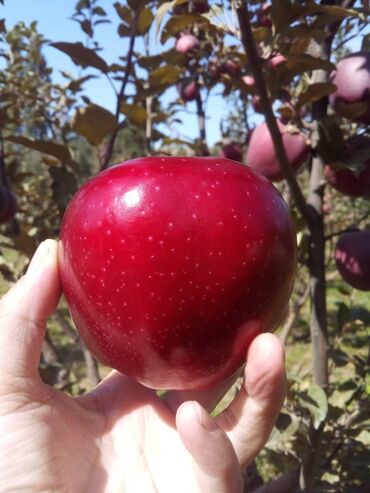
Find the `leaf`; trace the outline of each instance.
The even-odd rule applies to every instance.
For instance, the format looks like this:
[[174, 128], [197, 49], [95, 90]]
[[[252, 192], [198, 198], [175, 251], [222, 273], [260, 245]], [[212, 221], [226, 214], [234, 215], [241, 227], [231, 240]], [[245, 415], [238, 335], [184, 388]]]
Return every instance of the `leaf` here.
[[260, 43], [266, 41], [270, 35], [271, 33], [270, 29], [269, 29], [265, 27], [257, 27], [259, 28], [254, 28], [252, 29], [253, 33], [253, 37], [256, 43]]
[[53, 198], [59, 209], [62, 214], [67, 206], [73, 194], [77, 191], [78, 185], [75, 176], [65, 168], [51, 167], [49, 169], [49, 173], [53, 180], [52, 184]]
[[201, 24], [205, 28], [210, 25], [210, 21], [202, 15], [192, 13], [188, 13], [177, 16], [172, 16], [169, 20], [164, 27], [161, 37], [161, 43], [164, 44], [170, 37], [175, 36], [189, 26], [193, 26], [195, 24]]
[[313, 1], [312, 4], [307, 6], [305, 9], [306, 11], [306, 15], [323, 14], [328, 14], [332, 17], [336, 19], [344, 19], [347, 17], [359, 17], [360, 13], [353, 9], [347, 9], [339, 6], [331, 5], [315, 5]]
[[280, 0], [271, 3], [271, 17], [274, 25], [278, 33], [284, 32], [287, 27], [289, 26], [290, 22], [291, 6], [291, 2], [288, 0]]
[[332, 93], [335, 92], [337, 88], [335, 84], [328, 82], [320, 82], [311, 84], [307, 87], [305, 91], [301, 92], [298, 97], [297, 106], [300, 107], [312, 102], [320, 100], [322, 97], [327, 96]]
[[286, 68], [291, 71], [295, 74], [299, 74], [308, 71], [312, 71], [321, 69], [324, 70], [331, 71], [335, 69], [335, 65], [328, 61], [317, 57], [314, 57], [308, 54], [296, 53], [290, 53], [287, 58]]
[[138, 33], [141, 35], [145, 35], [150, 28], [153, 22], [154, 18], [154, 16], [150, 9], [146, 7], [144, 7], [140, 12], [138, 18], [137, 25]]
[[91, 23], [88, 19], [84, 19], [80, 24], [81, 27], [84, 32], [91, 38], [93, 35], [93, 31]]
[[155, 55], [151, 56], [139, 56], [138, 60], [138, 64], [143, 68], [147, 70], [151, 71], [159, 67], [159, 66], [162, 62], [162, 58], [161, 55]]
[[145, 109], [141, 106], [137, 105], [133, 105], [125, 103], [122, 103], [120, 109], [121, 112], [126, 115], [129, 121], [136, 126], [141, 126], [145, 125], [147, 117], [147, 114]]
[[131, 24], [133, 19], [133, 15], [132, 11], [129, 7], [122, 5], [118, 2], [117, 1], [114, 5], [116, 11], [119, 16], [125, 23], [130, 25]]
[[320, 121], [318, 123], [318, 127], [319, 139], [316, 148], [316, 150], [326, 164], [334, 162], [342, 156], [344, 145], [344, 140], [342, 132], [339, 126], [333, 118], [329, 117], [325, 117]]
[[128, 26], [122, 23], [120, 23], [118, 29], [118, 33], [120, 37], [127, 37], [131, 36], [131, 27]]
[[156, 34], [158, 35], [159, 30], [163, 19], [169, 10], [173, 8], [174, 6], [182, 4], [187, 2], [187, 0], [172, 0], [174, 1], [169, 1], [165, 2], [161, 5], [158, 7], [156, 15]]
[[317, 429], [320, 425], [325, 419], [327, 415], [328, 411], [328, 404], [327, 397], [324, 391], [321, 387], [316, 384], [311, 384], [306, 394], [301, 394], [299, 398], [300, 403], [302, 407], [306, 408], [310, 412], [312, 419], [314, 428]]
[[342, 116], [351, 120], [356, 120], [363, 115], [367, 113], [369, 107], [369, 103], [363, 102], [348, 103], [338, 100], [340, 101], [336, 101], [335, 107], [335, 111]]
[[79, 79], [71, 80], [71, 81], [68, 86], [69, 89], [74, 93], [78, 92], [82, 90], [82, 85], [89, 80], [90, 80], [97, 77], [92, 75], [88, 75]]
[[180, 74], [180, 70], [174, 66], [166, 65], [168, 66], [160, 67], [149, 74], [149, 79], [150, 83], [154, 85], [169, 85], [173, 84], [177, 82]]
[[345, 324], [349, 322], [350, 318], [350, 313], [349, 308], [345, 303], [341, 302], [342, 303], [338, 303], [337, 322], [337, 326], [339, 331], [343, 328]]
[[108, 70], [108, 66], [104, 59], [101, 58], [94, 50], [87, 48], [80, 42], [76, 43], [57, 42], [55, 43], [51, 43], [51, 46], [61, 51], [69, 56], [75, 64], [84, 67], [92, 67], [97, 69], [106, 74]]
[[51, 141], [35, 140], [30, 139], [25, 137], [17, 136], [8, 136], [7, 139], [12, 142], [43, 153], [48, 154], [57, 158], [61, 161], [76, 166], [71, 149], [66, 145], [56, 143]]
[[105, 137], [115, 131], [117, 127], [117, 121], [114, 115], [103, 107], [93, 104], [91, 104], [83, 108], [78, 109], [75, 114], [72, 123], [72, 129], [80, 135], [86, 138], [92, 145], [96, 146], [100, 144]]

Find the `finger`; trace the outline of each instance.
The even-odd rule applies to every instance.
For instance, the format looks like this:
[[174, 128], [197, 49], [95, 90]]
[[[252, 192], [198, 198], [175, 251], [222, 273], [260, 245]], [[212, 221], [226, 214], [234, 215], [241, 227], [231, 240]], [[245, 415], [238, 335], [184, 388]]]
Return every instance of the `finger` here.
[[202, 405], [207, 411], [211, 411], [217, 404], [232, 386], [241, 374], [242, 370], [241, 371], [233, 375], [225, 381], [215, 386], [210, 389], [197, 391], [191, 391], [187, 390], [183, 391], [170, 391], [166, 393], [163, 399], [174, 415], [182, 403], [189, 401], [196, 401]]
[[0, 355], [0, 374], [14, 376], [36, 376], [41, 352], [47, 318], [57, 306], [61, 291], [59, 278], [57, 256], [57, 243], [52, 240], [46, 240], [40, 244], [30, 264], [26, 274], [15, 285], [0, 301], [0, 345], [2, 349]]
[[240, 466], [236, 455], [232, 445], [225, 432], [218, 426], [214, 420], [200, 404], [195, 401], [188, 401], [180, 406], [176, 415], [176, 426], [183, 443], [191, 455], [195, 463], [198, 475], [201, 493], [238, 493], [242, 491], [242, 480]]
[[270, 434], [286, 395], [286, 381], [284, 347], [278, 338], [272, 334], [262, 334], [254, 340], [249, 349], [243, 384], [238, 394], [234, 400], [217, 418], [217, 422], [227, 433], [232, 443], [241, 464], [245, 465], [252, 461], [265, 444]]

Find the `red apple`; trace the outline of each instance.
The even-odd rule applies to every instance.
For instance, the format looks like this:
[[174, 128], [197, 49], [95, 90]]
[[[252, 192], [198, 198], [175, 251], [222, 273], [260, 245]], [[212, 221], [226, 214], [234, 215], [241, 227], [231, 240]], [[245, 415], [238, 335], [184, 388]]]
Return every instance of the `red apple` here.
[[261, 100], [260, 96], [259, 96], [255, 94], [255, 95], [252, 96], [252, 106], [255, 112], [258, 113], [263, 113], [261, 102]]
[[231, 77], [239, 77], [241, 69], [239, 63], [233, 60], [229, 59], [219, 65], [218, 70], [218, 74], [221, 75], [228, 75]]
[[207, 0], [193, 0], [193, 9], [196, 13], [200, 13], [201, 14], [209, 12], [210, 8], [209, 4]]
[[199, 89], [197, 84], [196, 81], [186, 81], [177, 85], [177, 89], [180, 96], [185, 102], [191, 101], [197, 98], [197, 97], [199, 93]]
[[[337, 86], [337, 90], [329, 96], [329, 101], [336, 112], [342, 116], [347, 117], [354, 121], [367, 124], [370, 124], [370, 52], [363, 51], [350, 54], [342, 59], [337, 65], [336, 70], [331, 76], [331, 81]], [[351, 106], [357, 103], [358, 108]]]
[[[362, 197], [370, 194], [370, 158], [362, 158], [359, 153], [359, 160], [363, 167], [356, 173], [347, 167], [336, 171], [332, 165], [327, 165], [325, 168], [325, 176], [330, 185], [344, 195], [355, 197]], [[344, 158], [348, 155], [360, 152], [366, 149], [370, 150], [370, 139], [363, 136], [359, 136], [349, 140], [345, 143]]]
[[242, 77], [243, 82], [248, 86], [252, 88], [253, 87], [255, 86], [255, 80], [253, 76], [247, 75]]
[[219, 155], [223, 158], [225, 158], [240, 162], [242, 162], [242, 150], [241, 145], [235, 142], [231, 142], [231, 143], [224, 145], [220, 151]]
[[[254, 130], [251, 136], [247, 152], [247, 164], [257, 172], [276, 182], [280, 181], [284, 178], [277, 158], [272, 140], [266, 123], [262, 123]], [[283, 142], [289, 163], [294, 170], [298, 170], [308, 157], [309, 149], [305, 136], [301, 132], [295, 133], [288, 132], [282, 122], [277, 120], [278, 125], [282, 135]]]
[[291, 294], [296, 265], [296, 237], [288, 208], [280, 195], [270, 182], [244, 165], [222, 158], [148, 157], [130, 161], [110, 168], [88, 181], [73, 198], [67, 209], [61, 226], [60, 271], [63, 290], [76, 325], [91, 352], [103, 363], [152, 388], [195, 389], [207, 388], [230, 377], [242, 367], [249, 344], [261, 331], [272, 331], [280, 321]]
[[337, 267], [339, 272], [345, 281], [351, 286], [357, 289], [366, 291], [370, 291], [370, 231], [361, 231], [357, 230], [344, 233], [340, 236], [335, 249], [335, 258]]
[[268, 63], [269, 67], [275, 70], [279, 70], [282, 66], [286, 64], [288, 60], [285, 56], [281, 54], [276, 54], [278, 55], [275, 55], [268, 60]]
[[268, 1], [267, 3], [264, 3], [258, 11], [257, 14], [257, 25], [260, 27], [264, 27], [268, 29], [272, 29], [272, 23], [271, 19], [269, 15], [269, 11], [271, 7], [271, 5]]
[[179, 53], [189, 54], [190, 52], [194, 52], [199, 49], [200, 44], [199, 41], [194, 35], [185, 33], [185, 34], [180, 35], [180, 37], [176, 40], [175, 47], [176, 51], [181, 52]]
[[6, 187], [0, 185], [0, 223], [5, 223], [11, 221], [15, 215], [17, 211], [17, 203], [14, 194]]

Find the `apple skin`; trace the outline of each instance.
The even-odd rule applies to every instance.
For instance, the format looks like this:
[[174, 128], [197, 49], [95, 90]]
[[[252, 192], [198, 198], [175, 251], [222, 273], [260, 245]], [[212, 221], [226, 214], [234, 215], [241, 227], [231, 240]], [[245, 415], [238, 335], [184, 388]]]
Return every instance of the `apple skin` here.
[[243, 82], [249, 87], [251, 88], [255, 87], [255, 80], [253, 76], [249, 75], [246, 75], [242, 77]]
[[207, 13], [209, 12], [210, 8], [209, 4], [207, 0], [194, 0], [193, 3], [193, 9], [195, 12], [200, 14]]
[[340, 236], [335, 249], [335, 257], [337, 268], [343, 279], [351, 286], [359, 290], [370, 291], [370, 231], [361, 231], [357, 230], [344, 233]]
[[233, 60], [229, 59], [222, 63], [221, 63], [217, 70], [218, 74], [221, 75], [227, 74], [231, 77], [235, 77], [236, 78], [240, 76], [241, 68], [239, 63]]
[[262, 5], [257, 13], [257, 26], [262, 27], [266, 27], [264, 28], [271, 29], [272, 27], [272, 22], [268, 12], [271, 7], [271, 3], [267, 2]]
[[199, 41], [194, 35], [190, 34], [182, 34], [176, 41], [175, 46], [175, 50], [181, 53], [185, 54], [189, 54], [190, 52], [194, 52], [199, 49], [200, 45]]
[[[266, 123], [262, 123], [253, 130], [248, 147], [246, 159], [248, 165], [257, 172], [262, 174], [270, 180], [276, 182], [283, 180], [284, 177], [280, 169], [280, 166], [276, 156], [272, 140]], [[292, 134], [285, 131], [285, 127], [281, 121], [277, 119], [277, 123], [282, 135], [283, 144], [285, 148], [288, 160], [293, 169], [297, 171], [305, 161], [309, 152], [309, 147], [303, 134], [299, 133]]]
[[351, 169], [343, 169], [336, 171], [329, 165], [325, 166], [325, 176], [330, 185], [344, 195], [354, 197], [362, 197], [370, 194], [370, 160], [366, 162], [366, 168], [357, 177]]
[[334, 110], [340, 115], [345, 117], [349, 116], [346, 110], [346, 106], [356, 103], [365, 103], [364, 113], [356, 117], [351, 116], [351, 120], [361, 123], [370, 124], [370, 52], [363, 51], [350, 54], [338, 62], [336, 69], [331, 75], [331, 82], [337, 86], [337, 90], [329, 96], [330, 103]]
[[223, 158], [146, 157], [120, 164], [102, 172], [82, 186], [69, 204], [62, 222], [59, 261], [62, 287], [74, 321], [83, 339], [94, 356], [103, 363], [152, 388], [175, 389], [199, 389], [208, 388], [236, 373], [243, 366], [250, 342], [261, 332], [274, 330], [281, 319], [291, 294], [296, 268], [296, 235], [287, 205], [270, 182], [244, 165]]
[[220, 151], [220, 157], [225, 158], [239, 162], [242, 162], [243, 158], [242, 148], [239, 144], [235, 142], [231, 142], [231, 143], [224, 145]]
[[[346, 196], [355, 197], [363, 197], [370, 194], [370, 158], [363, 163], [364, 167], [360, 174], [356, 174], [350, 169], [346, 168], [336, 171], [330, 164], [325, 166], [325, 176], [329, 184], [338, 191]], [[359, 136], [348, 140], [345, 144], [345, 153], [350, 154], [362, 148], [370, 148], [370, 139], [363, 136]]]
[[271, 69], [276, 70], [280, 69], [282, 66], [286, 64], [288, 60], [284, 55], [280, 54], [276, 54], [276, 55], [272, 57], [268, 60], [268, 64]]
[[179, 94], [182, 99], [186, 102], [192, 101], [196, 99], [199, 93], [199, 89], [197, 84], [196, 81], [186, 81], [188, 82], [183, 82], [179, 84], [178, 83], [177, 89]]

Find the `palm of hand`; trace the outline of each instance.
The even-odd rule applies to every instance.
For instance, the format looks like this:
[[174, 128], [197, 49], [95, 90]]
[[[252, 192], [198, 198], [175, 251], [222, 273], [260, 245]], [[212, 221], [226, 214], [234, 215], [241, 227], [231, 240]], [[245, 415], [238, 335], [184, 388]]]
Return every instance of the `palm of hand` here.
[[[9, 452], [0, 464], [0, 491], [6, 491], [9, 484], [18, 492], [43, 492], [56, 491], [61, 493], [100, 492], [174, 492], [192, 492], [203, 491], [200, 486], [201, 479], [198, 475], [191, 456], [184, 446], [175, 426], [175, 417], [167, 405], [152, 391], [130, 381], [119, 373], [114, 373], [93, 392], [77, 399], [71, 398], [45, 385], [38, 379], [22, 381], [18, 384], [12, 383], [8, 391], [3, 390], [0, 399], [0, 434], [4, 447]], [[13, 463], [13, 453], [17, 454], [22, 448], [22, 470], [18, 468], [19, 456]]]
[[74, 399], [46, 385], [40, 379], [37, 369], [44, 335], [46, 318], [55, 310], [60, 294], [57, 260], [57, 244], [47, 240], [32, 260], [28, 273], [0, 302], [0, 390], [0, 492], [35, 493], [53, 492], [64, 493], [131, 493], [173, 493], [236, 493], [242, 491], [240, 467], [251, 461], [263, 446], [268, 437], [285, 396], [285, 377], [282, 347], [276, 337], [267, 334], [259, 336], [250, 347], [243, 385], [238, 395], [226, 410], [214, 420], [205, 409], [211, 410], [227, 388], [227, 383], [206, 392], [171, 392], [162, 400], [156, 394], [116, 372], [112, 372], [93, 392]]

